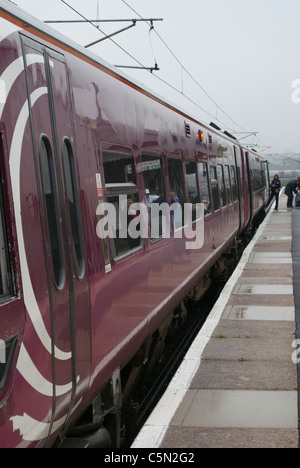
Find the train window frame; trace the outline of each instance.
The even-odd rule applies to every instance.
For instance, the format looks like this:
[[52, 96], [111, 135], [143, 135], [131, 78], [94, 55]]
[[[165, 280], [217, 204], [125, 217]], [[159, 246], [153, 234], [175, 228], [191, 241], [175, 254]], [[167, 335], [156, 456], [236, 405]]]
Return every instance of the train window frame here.
[[236, 169], [234, 165], [230, 165], [230, 176], [232, 192], [232, 197], [233, 203], [237, 202], [238, 200], [238, 192], [237, 177], [236, 173], [237, 175]]
[[[181, 157], [177, 157], [172, 155], [168, 155], [167, 157], [168, 179], [170, 192], [171, 204], [179, 203], [181, 207], [181, 214], [180, 212], [180, 208], [174, 212], [173, 219], [173, 227], [175, 232], [183, 229], [184, 225], [184, 206], [186, 202], [185, 172], [183, 162]], [[174, 182], [175, 178], [171, 178], [171, 173], [174, 169], [170, 170], [171, 166], [174, 162], [178, 163], [178, 171], [175, 170], [175, 174], [180, 176], [179, 184], [182, 187], [175, 187]], [[180, 194], [178, 189], [178, 188], [180, 188]]]
[[[61, 292], [64, 288], [66, 280], [66, 271], [63, 247], [63, 241], [59, 216], [59, 203], [58, 190], [56, 181], [54, 157], [50, 141], [46, 134], [41, 134], [39, 142], [39, 155], [40, 169], [44, 206], [47, 227], [51, 264], [53, 281], [57, 290]], [[51, 199], [47, 200], [46, 190], [50, 188], [51, 190]], [[54, 250], [55, 239], [57, 243], [57, 248]], [[42, 148], [42, 144], [44, 144], [45, 152]], [[54, 254], [56, 250], [58, 254]]]
[[219, 189], [221, 204], [221, 208], [225, 208], [227, 205], [227, 199], [225, 185], [225, 179], [224, 168], [222, 164], [218, 164], [217, 167], [218, 179]]
[[261, 163], [261, 171], [262, 183], [262, 187], [260, 188], [265, 189], [266, 186], [267, 188], [267, 178], [268, 180], [267, 172], [265, 166], [265, 164], [262, 160]]
[[264, 190], [265, 186], [264, 175], [264, 171], [262, 161], [252, 154], [248, 152], [246, 152], [246, 156], [248, 163], [248, 169], [250, 181], [251, 191], [253, 193], [255, 193], [259, 191]]
[[[143, 240], [141, 236], [137, 239], [132, 239], [128, 230], [130, 222], [134, 220], [134, 212], [130, 216], [130, 205], [139, 202], [139, 195], [138, 188], [136, 184], [136, 170], [134, 156], [132, 152], [107, 150], [105, 148], [102, 153], [103, 168], [105, 184], [106, 199], [108, 203], [112, 203], [116, 210], [116, 218], [117, 223], [116, 228], [116, 237], [112, 238], [110, 236], [110, 243], [112, 256], [115, 262], [122, 260], [127, 257], [142, 250], [143, 246]], [[127, 207], [121, 207], [123, 210], [127, 208], [127, 238], [118, 237], [117, 232], [122, 230], [122, 225], [120, 229], [119, 221], [123, 217], [118, 215], [120, 214], [120, 207], [119, 203], [121, 194], [123, 196], [127, 196]], [[113, 175], [113, 181], [110, 179], [106, 165], [109, 163], [115, 162], [122, 159], [131, 161], [131, 163], [123, 166], [124, 174], [120, 171], [121, 179], [116, 179], [116, 174]], [[106, 157], [110, 159], [110, 161], [105, 161]], [[124, 180], [122, 180], [122, 176], [124, 176]], [[131, 167], [129, 171], [129, 166]]]
[[[168, 174], [168, 178], [170, 190], [170, 195], [172, 200], [172, 195], [175, 191], [175, 193], [179, 199], [181, 198], [180, 203], [183, 206], [186, 201], [185, 180], [185, 175], [184, 166], [181, 158], [176, 156], [168, 155], [167, 160]], [[180, 183], [181, 187], [181, 192], [178, 197], [178, 190], [172, 190], [176, 188], [177, 187], [172, 187], [173, 181], [170, 177], [170, 164], [177, 162], [180, 169], [179, 173], [181, 177]]]
[[[197, 161], [195, 160], [187, 160], [186, 163], [186, 181], [189, 199], [189, 202], [193, 204], [192, 217], [192, 221], [194, 224], [197, 220], [197, 214], [196, 205], [200, 203], [201, 202], [199, 184], [197, 170]], [[188, 174], [188, 166], [190, 165], [194, 165], [194, 171], [192, 174]], [[190, 185], [190, 179], [189, 181], [188, 175], [194, 175], [194, 178], [192, 188]], [[195, 187], [196, 185], [196, 197], [192, 198], [191, 195], [192, 191]]]
[[[152, 220], [151, 211], [151, 207], [152, 203], [158, 203], [160, 204], [166, 202], [166, 189], [164, 167], [164, 162], [162, 154], [158, 153], [150, 152], [142, 152], [141, 157], [141, 170], [143, 178], [145, 194], [144, 202], [147, 206], [149, 218], [148, 217], [148, 222], [150, 237], [152, 232], [151, 225]], [[163, 226], [165, 223], [163, 219], [163, 215], [160, 215], [159, 224], [159, 237], [151, 237], [151, 243], [157, 243], [165, 237], [163, 231]], [[152, 170], [158, 172], [159, 172], [159, 180], [155, 182], [153, 179], [151, 184], [149, 180], [146, 180], [145, 173]], [[149, 199], [147, 200], [146, 190], [149, 190]], [[148, 164], [152, 162], [157, 164], [152, 167]], [[153, 183], [157, 184], [154, 191]], [[159, 161], [159, 167], [157, 161]]]
[[212, 200], [213, 204], [214, 212], [217, 212], [221, 210], [221, 200], [220, 195], [219, 184], [217, 174], [217, 167], [213, 165], [210, 165], [210, 175], [212, 191]]
[[73, 262], [76, 275], [79, 280], [83, 279], [85, 275], [86, 264], [82, 225], [79, 198], [78, 193], [78, 185], [76, 173], [75, 157], [71, 141], [68, 137], [64, 137], [62, 143], [62, 156], [67, 204], [68, 210], [69, 224], [71, 233], [72, 247]]
[[[200, 191], [201, 201], [204, 205], [205, 218], [212, 215], [212, 202], [210, 186], [209, 167], [207, 162], [205, 161], [199, 161], [198, 163], [198, 167], [199, 185]], [[207, 193], [204, 193], [204, 188], [207, 189]], [[202, 165], [203, 167], [200, 166]]]
[[[134, 184], [136, 187], [136, 170], [135, 165], [134, 156], [132, 152], [109, 150], [103, 150], [102, 156], [105, 184], [108, 189], [113, 189], [114, 187], [121, 186], [127, 184]], [[122, 159], [127, 160], [125, 159], [131, 160], [131, 164], [124, 165], [123, 169], [127, 168], [127, 172], [124, 172], [125, 180], [121, 182], [121, 179], [116, 179], [120, 175], [115, 171], [111, 171], [110, 175], [106, 169], [106, 164], [114, 162], [121, 161]], [[107, 183], [108, 175], [114, 179], [112, 180], [110, 179]], [[110, 161], [105, 161], [106, 156], [110, 158]], [[133, 176], [133, 180], [131, 177], [129, 176]]]
[[225, 186], [225, 188], [227, 199], [228, 204], [231, 205], [233, 202], [233, 196], [231, 183], [230, 166], [226, 164], [224, 167]]

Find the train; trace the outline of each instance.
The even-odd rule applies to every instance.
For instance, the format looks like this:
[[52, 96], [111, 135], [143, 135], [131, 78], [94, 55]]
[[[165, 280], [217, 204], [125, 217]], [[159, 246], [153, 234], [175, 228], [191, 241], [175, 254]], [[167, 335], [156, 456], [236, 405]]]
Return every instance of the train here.
[[[120, 447], [126, 422], [135, 410], [135, 396], [146, 376], [160, 359], [166, 339], [178, 324], [186, 319], [186, 300], [199, 300], [208, 289], [212, 279], [223, 277], [251, 234], [255, 220], [262, 216], [269, 201], [269, 183], [268, 164], [258, 153], [244, 148], [230, 135], [200, 121], [153, 92], [90, 52], [29, 15], [8, 0], [0, 0], [0, 363], [0, 444], [1, 448], [78, 447]], [[116, 236], [97, 236], [100, 219], [99, 211], [104, 203], [110, 203], [118, 213], [121, 195], [129, 205], [151, 198], [153, 203], [159, 198], [169, 205], [176, 199], [177, 204], [203, 204], [203, 219], [193, 218], [193, 225], [204, 221], [204, 236], [201, 248], [187, 250], [185, 235], [176, 236], [174, 222], [170, 235], [142, 236], [135, 239], [120, 235], [120, 222], [115, 226]]]

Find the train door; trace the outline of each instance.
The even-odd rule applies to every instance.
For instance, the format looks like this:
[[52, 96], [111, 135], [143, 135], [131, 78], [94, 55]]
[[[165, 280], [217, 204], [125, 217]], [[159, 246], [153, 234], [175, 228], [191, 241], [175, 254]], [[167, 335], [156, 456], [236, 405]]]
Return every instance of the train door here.
[[[54, 432], [54, 428], [67, 422], [74, 407], [80, 404], [84, 390], [88, 385], [90, 374], [90, 335], [89, 286], [85, 268], [85, 255], [78, 184], [75, 143], [72, 120], [72, 111], [67, 71], [64, 56], [24, 37], [23, 46], [26, 68], [28, 95], [30, 106], [32, 133], [35, 157], [35, 167], [39, 202], [41, 214], [41, 233], [43, 237], [45, 269], [44, 277], [40, 279], [40, 283], [47, 288], [51, 329], [52, 349], [53, 407], [50, 431]], [[34, 65], [31, 57], [35, 56]]]
[[268, 204], [270, 200], [271, 192], [270, 175], [269, 166], [269, 162], [266, 160], [262, 162], [265, 180], [266, 189], [265, 198], [265, 204]]
[[7, 415], [5, 402], [10, 393], [9, 390], [16, 362], [15, 352], [18, 348], [17, 344], [24, 331], [24, 301], [19, 292], [19, 284], [18, 280], [19, 272], [16, 262], [18, 256], [16, 242], [14, 238], [12, 217], [13, 209], [11, 181], [9, 175], [9, 157], [7, 149], [4, 124], [0, 123], [0, 409], [4, 410], [0, 412], [0, 439], [3, 434], [1, 427], [5, 429]]
[[254, 195], [255, 197], [254, 190], [254, 183], [252, 175], [253, 175], [253, 170], [252, 172], [250, 157], [248, 152], [244, 152], [244, 155], [246, 163], [246, 172], [248, 180], [249, 203], [248, 205], [249, 207], [249, 221], [252, 220], [253, 216], [254, 208]]
[[239, 231], [241, 232], [242, 228], [243, 228], [245, 219], [244, 212], [244, 197], [242, 183], [242, 175], [243, 171], [242, 164], [240, 149], [238, 147], [234, 146], [235, 163], [237, 171], [238, 194], [239, 198], [240, 223], [240, 225]]

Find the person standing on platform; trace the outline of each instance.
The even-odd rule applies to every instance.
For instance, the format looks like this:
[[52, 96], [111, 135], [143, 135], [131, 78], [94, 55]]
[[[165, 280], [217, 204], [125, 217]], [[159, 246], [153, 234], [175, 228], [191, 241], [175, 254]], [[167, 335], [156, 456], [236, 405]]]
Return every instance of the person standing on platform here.
[[275, 198], [276, 200], [276, 205], [275, 210], [278, 211], [279, 203], [279, 198], [281, 187], [281, 182], [278, 174], [276, 174], [271, 184], [272, 194], [272, 198], [276, 197]]
[[285, 190], [285, 194], [288, 198], [287, 205], [288, 210], [292, 210], [293, 206], [294, 194], [295, 192], [295, 195], [300, 187], [300, 178], [299, 176], [297, 180], [290, 181], [287, 185]]

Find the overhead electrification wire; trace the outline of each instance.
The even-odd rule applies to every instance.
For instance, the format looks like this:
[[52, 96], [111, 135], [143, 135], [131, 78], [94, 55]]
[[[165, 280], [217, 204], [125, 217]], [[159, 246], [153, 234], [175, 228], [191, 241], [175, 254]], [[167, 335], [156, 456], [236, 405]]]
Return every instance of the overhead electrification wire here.
[[[222, 112], [236, 128], [237, 126], [244, 131], [247, 131], [232, 119], [216, 102], [191, 74], [181, 62], [164, 40], [158, 33], [151, 23], [147, 21], [133, 8], [124, 0], [122, 0], [124, 4], [140, 17], [139, 18], [148, 24], [150, 28], [150, 34], [153, 29], [155, 33], [171, 54], [180, 66], [182, 71], [182, 77], [184, 71], [216, 107], [216, 109]], [[215, 119], [227, 129], [228, 125], [202, 107], [194, 100], [184, 93], [183, 86], [183, 82], [180, 90], [159, 76], [154, 74], [155, 78], [163, 83], [171, 89], [179, 93], [183, 96], [196, 107], [212, 118]], [[84, 20], [93, 26], [105, 36], [108, 37], [106, 33], [100, 29], [99, 25], [91, 21], [64, 0], [61, 1]], [[150, 72], [148, 67], [146, 67], [128, 51], [113, 39], [109, 37], [109, 40], [127, 55], [142, 68]], [[151, 47], [155, 58], [153, 45], [150, 38]], [[229, 129], [233, 134], [235, 130]]]
[[[209, 94], [200, 84], [197, 80], [186, 68], [179, 59], [166, 42], [161, 36], [155, 29], [155, 33], [176, 61], [185, 72], [191, 79], [215, 106], [219, 110], [236, 126], [245, 131], [247, 131], [242, 127], [229, 116], [217, 103]], [[136, 14], [141, 18], [143, 17], [125, 0], [121, 1]], [[148, 25], [150, 26], [149, 22]]]
[[[197, 86], [207, 97], [215, 106], [217, 111], [219, 110], [223, 115], [227, 117], [232, 124], [237, 127], [246, 132], [246, 129], [233, 120], [217, 103], [209, 94], [200, 84], [194, 76], [189, 72], [159, 33], [153, 28], [155, 33], [176, 61], [181, 67], [182, 78], [181, 91], [168, 83], [157, 75], [155, 77], [182, 95], [189, 101], [203, 111], [208, 115], [216, 120], [224, 126], [227, 127], [227, 125], [220, 120], [218, 116], [214, 116], [204, 109], [197, 103], [186, 95], [183, 90], [183, 72], [185, 72]], [[142, 19], [144, 18], [125, 0], [122, 0], [123, 3]], [[234, 130], [230, 129], [233, 133], [237, 133]], [[249, 146], [261, 146], [253, 144]], [[147, 23], [150, 27], [150, 23]], [[268, 148], [268, 147], [262, 146]]]
[[[100, 29], [100, 27], [91, 21], [65, 1], [66, 0], [61, 0], [62, 4], [63, 3], [77, 14], [88, 23], [90, 24], [103, 34], [104, 36], [108, 37], [106, 33]], [[133, 60], [138, 64], [143, 67], [145, 66], [139, 61], [125, 49], [114, 40], [111, 38], [108, 39], [118, 47]]]
[[[154, 75], [156, 78], [175, 91], [181, 94], [190, 102], [209, 116], [214, 119], [216, 117], [210, 113], [189, 97], [168, 82], [157, 75]], [[60, 0], [63, 3], [82, 18], [85, 21], [90, 24], [103, 34], [103, 35], [107, 37], [106, 32], [102, 31], [100, 27], [91, 21], [64, 0]], [[144, 65], [125, 49], [113, 39], [109, 38], [110, 41], [118, 47], [133, 60], [144, 69], [148, 69]], [[226, 127], [224, 123], [218, 119], [219, 122]], [[150, 27], [152, 25], [146, 21], [144, 22], [148, 23]], [[139, 14], [138, 16], [143, 19]]]

